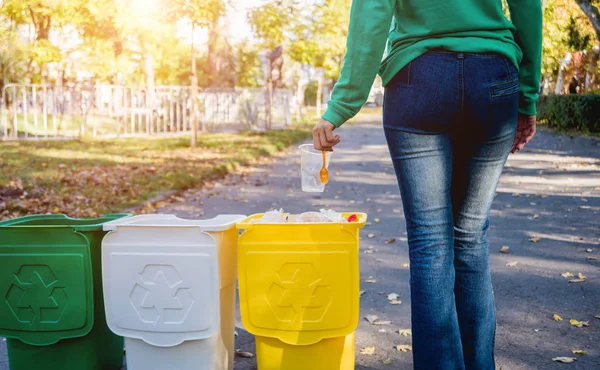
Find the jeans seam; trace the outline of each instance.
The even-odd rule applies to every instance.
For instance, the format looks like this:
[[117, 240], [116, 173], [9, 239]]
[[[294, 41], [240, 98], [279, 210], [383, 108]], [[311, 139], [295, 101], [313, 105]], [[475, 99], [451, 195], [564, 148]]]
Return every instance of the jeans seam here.
[[513, 76], [509, 64], [508, 66], [508, 62], [506, 58], [502, 58], [503, 61], [507, 71], [510, 80], [513, 80]]
[[460, 110], [463, 111], [464, 109], [464, 59], [459, 59], [460, 65], [460, 84], [461, 84], [460, 88], [461, 102]]
[[408, 66], [407, 75], [407, 87], [410, 87], [411, 85], [411, 75], [412, 61], [408, 63], [407, 68]]

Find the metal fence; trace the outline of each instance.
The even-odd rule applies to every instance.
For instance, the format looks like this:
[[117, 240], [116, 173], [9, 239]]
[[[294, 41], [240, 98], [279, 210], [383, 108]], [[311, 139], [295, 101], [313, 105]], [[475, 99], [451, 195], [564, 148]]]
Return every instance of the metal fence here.
[[[159, 86], [151, 90], [137, 87], [109, 85], [62, 87], [52, 85], [26, 84], [11, 84], [5, 86], [0, 97], [0, 140], [42, 138], [68, 138], [84, 136], [123, 136], [185, 133], [191, 130], [193, 117], [197, 117], [198, 127], [205, 131], [227, 131], [245, 129], [264, 129], [266, 119], [266, 89], [195, 89], [185, 86]], [[289, 89], [278, 89], [274, 91], [271, 113], [274, 126], [288, 126], [291, 122], [293, 95]]]

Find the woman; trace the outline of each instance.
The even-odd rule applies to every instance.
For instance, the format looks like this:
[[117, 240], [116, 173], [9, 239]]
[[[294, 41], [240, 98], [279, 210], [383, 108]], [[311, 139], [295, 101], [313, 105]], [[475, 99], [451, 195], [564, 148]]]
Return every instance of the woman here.
[[[502, 169], [509, 154], [521, 149], [535, 134], [536, 112], [541, 66], [542, 16], [541, 0], [508, 0], [511, 22], [504, 17], [501, 0], [353, 0], [346, 55], [340, 78], [334, 89], [327, 110], [313, 131], [314, 145], [317, 150], [331, 150], [341, 139], [332, 132], [357, 113], [365, 102], [377, 71], [386, 87], [383, 117], [384, 130], [400, 187], [408, 229], [414, 369], [435, 370], [468, 369], [481, 370], [494, 369], [495, 312], [489, 265], [489, 248], [486, 233], [491, 205]], [[388, 54], [380, 62], [387, 40]]]

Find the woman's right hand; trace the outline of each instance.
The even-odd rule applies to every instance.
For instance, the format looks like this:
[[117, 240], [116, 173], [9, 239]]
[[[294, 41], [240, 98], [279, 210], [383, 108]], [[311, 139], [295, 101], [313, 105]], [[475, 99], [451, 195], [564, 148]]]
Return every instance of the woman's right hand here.
[[316, 150], [327, 151], [333, 151], [333, 147], [340, 142], [340, 135], [333, 135], [333, 131], [337, 128], [331, 122], [321, 119], [316, 125], [313, 130], [313, 135], [314, 147]]
[[536, 131], [536, 115], [530, 116], [524, 115], [519, 113], [517, 130], [512, 149], [511, 153], [521, 150], [535, 135]]

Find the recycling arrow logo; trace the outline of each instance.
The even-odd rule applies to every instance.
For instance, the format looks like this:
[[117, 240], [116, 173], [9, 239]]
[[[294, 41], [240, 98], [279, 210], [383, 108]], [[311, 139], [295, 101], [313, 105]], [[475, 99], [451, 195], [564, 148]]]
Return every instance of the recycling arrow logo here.
[[6, 301], [16, 319], [20, 322], [26, 324], [33, 325], [37, 323], [58, 323], [68, 303], [68, 296], [65, 287], [61, 285], [52, 269], [46, 265], [22, 265], [14, 276], [16, 282], [11, 285], [6, 295]]
[[331, 304], [333, 298], [333, 294], [329, 286], [325, 284], [317, 269], [311, 263], [287, 263], [282, 265], [275, 275], [275, 279], [271, 285], [267, 294], [267, 301], [271, 309], [279, 321], [291, 323], [300, 320], [300, 322], [316, 322], [321, 321], [327, 312]]
[[164, 323], [165, 324], [182, 324], [188, 315], [194, 302], [190, 287], [186, 287], [177, 270], [174, 266], [168, 265], [146, 265], [138, 275], [138, 279], [131, 292], [129, 298], [132, 305], [142, 322], [150, 324]]

